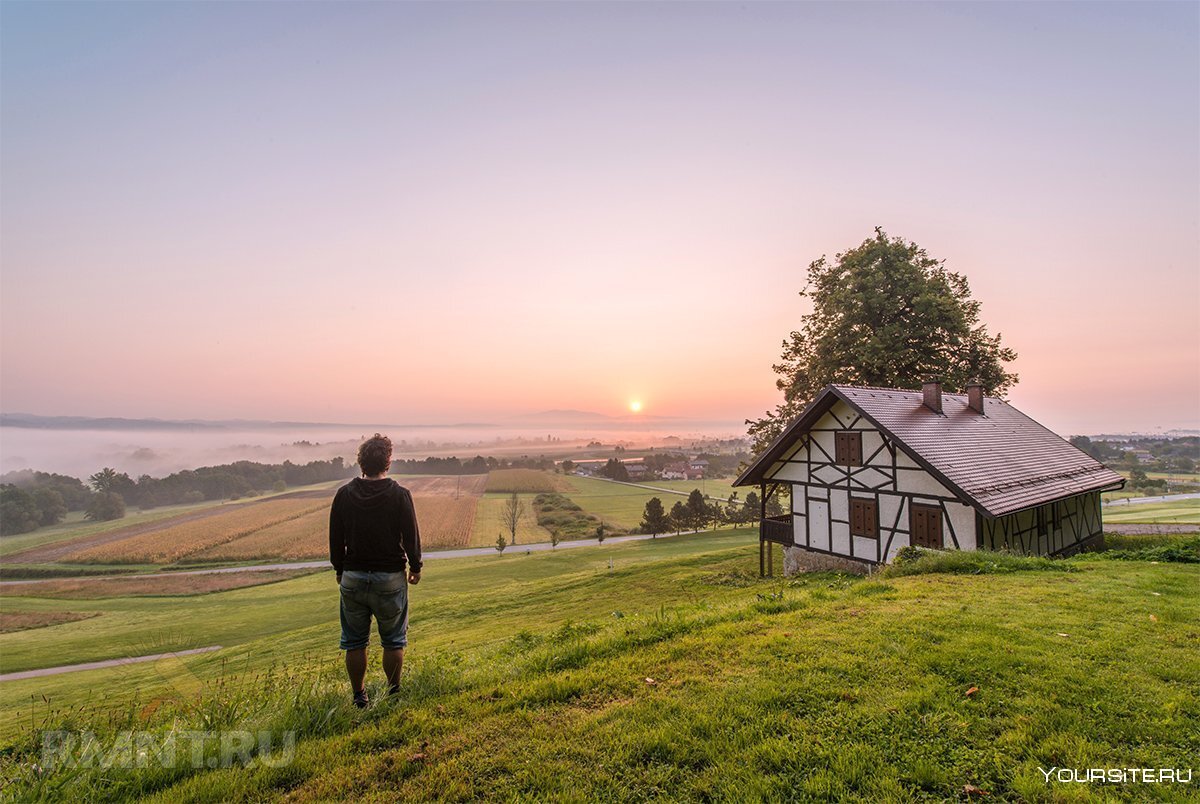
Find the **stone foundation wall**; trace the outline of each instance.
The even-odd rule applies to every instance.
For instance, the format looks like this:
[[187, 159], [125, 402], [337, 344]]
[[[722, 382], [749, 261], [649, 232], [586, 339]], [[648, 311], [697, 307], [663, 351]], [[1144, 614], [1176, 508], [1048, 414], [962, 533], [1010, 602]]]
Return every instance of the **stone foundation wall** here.
[[859, 561], [826, 554], [813, 552], [801, 547], [792, 546], [784, 548], [784, 575], [788, 576], [808, 572], [842, 572], [865, 575], [870, 572], [872, 565]]

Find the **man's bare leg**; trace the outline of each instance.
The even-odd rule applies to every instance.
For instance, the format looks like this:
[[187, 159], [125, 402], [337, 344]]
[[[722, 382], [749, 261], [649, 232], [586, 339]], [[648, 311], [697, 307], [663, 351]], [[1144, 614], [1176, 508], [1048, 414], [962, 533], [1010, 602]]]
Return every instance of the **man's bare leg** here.
[[367, 648], [363, 648], [346, 651], [345, 664], [353, 692], [358, 694], [364, 691], [365, 677], [367, 666]]
[[389, 688], [389, 693], [393, 693], [398, 690], [403, 664], [404, 648], [390, 649], [385, 648], [383, 652], [383, 667], [388, 680]]

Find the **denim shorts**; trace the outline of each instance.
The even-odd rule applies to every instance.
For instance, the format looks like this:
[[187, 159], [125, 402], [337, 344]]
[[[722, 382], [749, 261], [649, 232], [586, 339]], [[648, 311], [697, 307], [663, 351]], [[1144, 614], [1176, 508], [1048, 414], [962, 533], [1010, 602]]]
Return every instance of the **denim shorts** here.
[[369, 641], [371, 616], [375, 617], [383, 648], [388, 649], [404, 648], [407, 643], [408, 609], [408, 585], [406, 572], [374, 572], [347, 570], [342, 573], [340, 588], [341, 650], [354, 650], [366, 647]]

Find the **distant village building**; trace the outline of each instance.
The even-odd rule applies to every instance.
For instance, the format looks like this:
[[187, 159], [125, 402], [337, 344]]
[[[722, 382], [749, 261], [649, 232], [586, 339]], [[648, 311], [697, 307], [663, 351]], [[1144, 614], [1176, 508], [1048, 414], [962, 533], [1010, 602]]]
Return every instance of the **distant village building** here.
[[[929, 382], [919, 391], [829, 385], [735, 482], [734, 486], [759, 486], [764, 515], [760, 527], [760, 549], [771, 541], [785, 546], [785, 571], [805, 561], [806, 555], [825, 555], [869, 565], [890, 562], [901, 548], [910, 545], [939, 549], [989, 549], [1041, 555], [1069, 555], [1100, 543], [1102, 536], [1100, 492], [1123, 487], [1123, 478], [1004, 401], [984, 396], [982, 385], [970, 384], [965, 394], [944, 394], [939, 382]], [[766, 499], [783, 485], [791, 488], [791, 512], [781, 517], [765, 518]]]
[[1152, 454], [1148, 450], [1139, 448], [1134, 448], [1132, 449], [1127, 449], [1126, 452], [1133, 455], [1140, 464], [1145, 464], [1154, 463], [1156, 460]]
[[640, 462], [636, 463], [625, 463], [624, 466], [631, 480], [636, 479], [643, 479], [647, 477], [648, 472], [648, 468], [645, 464]]
[[692, 470], [703, 472], [709, 468], [709, 461], [702, 458], [697, 458], [690, 461], [689, 466]]
[[704, 472], [703, 468], [694, 468], [693, 464], [689, 462], [678, 462], [667, 465], [661, 473], [661, 478], [668, 480], [699, 480], [704, 478]]

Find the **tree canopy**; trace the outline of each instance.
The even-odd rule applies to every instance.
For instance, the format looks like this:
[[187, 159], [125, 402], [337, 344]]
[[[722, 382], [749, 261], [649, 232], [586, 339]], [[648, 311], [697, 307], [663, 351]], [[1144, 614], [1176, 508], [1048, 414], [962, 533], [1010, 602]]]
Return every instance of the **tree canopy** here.
[[891, 237], [877, 226], [875, 236], [829, 261], [824, 255], [808, 266], [808, 284], [800, 293], [811, 300], [814, 310], [801, 318], [801, 328], [784, 340], [781, 361], [772, 367], [779, 377], [775, 383], [785, 398], [762, 418], [746, 421], [756, 452], [765, 448], [823, 387], [830, 383], [916, 389], [930, 376], [938, 376], [949, 389], [962, 389], [970, 379], [980, 379], [989, 395], [1001, 395], [1018, 381], [1004, 366], [1016, 358], [1015, 351], [1002, 345], [1000, 333], [993, 336], [980, 321], [980, 303], [972, 298], [966, 276], [949, 270], [917, 244]]

